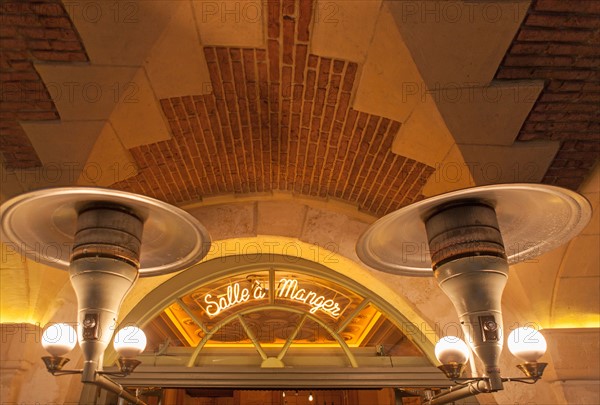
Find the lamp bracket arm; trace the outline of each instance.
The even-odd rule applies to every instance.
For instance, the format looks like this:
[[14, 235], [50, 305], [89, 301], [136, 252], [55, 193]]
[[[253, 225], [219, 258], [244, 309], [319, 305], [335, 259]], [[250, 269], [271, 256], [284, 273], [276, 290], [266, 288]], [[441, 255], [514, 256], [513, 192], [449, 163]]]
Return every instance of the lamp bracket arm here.
[[503, 382], [518, 382], [528, 384], [534, 384], [541, 378], [531, 377], [522, 377], [514, 378], [510, 377], [501, 378]]
[[489, 379], [482, 379], [462, 385], [453, 387], [425, 401], [423, 405], [439, 405], [451, 403], [457, 400], [477, 395], [481, 393], [489, 393], [495, 391], [491, 389]]
[[118, 396], [133, 404], [138, 405], [147, 405], [146, 403], [134, 395], [130, 393], [126, 390], [119, 384], [107, 377], [96, 372], [96, 377], [93, 383], [98, 386], [114, 393]]
[[76, 369], [78, 370], [58, 370], [52, 371], [48, 370], [48, 372], [52, 374], [54, 376], [71, 375], [76, 374], [80, 374], [84, 371], [80, 369]]
[[119, 377], [123, 378], [128, 376], [130, 373], [123, 372], [117, 371], [112, 372], [108, 371], [97, 371], [98, 374], [101, 375], [109, 377]]

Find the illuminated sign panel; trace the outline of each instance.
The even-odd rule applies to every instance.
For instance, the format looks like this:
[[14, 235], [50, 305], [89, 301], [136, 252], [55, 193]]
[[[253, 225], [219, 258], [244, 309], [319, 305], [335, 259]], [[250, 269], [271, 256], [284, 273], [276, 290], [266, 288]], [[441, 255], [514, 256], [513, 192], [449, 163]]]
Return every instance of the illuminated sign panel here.
[[[273, 298], [279, 300], [285, 300], [310, 306], [309, 312], [314, 314], [320, 311], [334, 318], [339, 317], [345, 305], [339, 301], [350, 301], [337, 291], [323, 286], [315, 286], [311, 289], [309, 285], [303, 285], [295, 278], [282, 277], [276, 284]], [[261, 282], [254, 280], [249, 287], [244, 287], [238, 282], [214, 289], [200, 297], [194, 297], [210, 317], [214, 317], [232, 308], [245, 303], [262, 300], [269, 297], [269, 287], [265, 287]]]
[[[196, 348], [195, 354], [204, 347], [237, 349], [224, 355], [231, 355], [231, 359], [240, 357], [239, 349], [250, 349], [255, 357], [257, 344], [266, 349], [281, 350], [285, 347], [318, 348], [339, 348], [341, 340], [350, 348], [371, 347], [374, 354], [376, 347], [385, 346], [387, 356], [423, 356], [422, 352], [407, 339], [394, 321], [387, 318], [370, 296], [352, 290], [349, 285], [334, 277], [328, 278], [319, 272], [303, 271], [285, 266], [270, 266], [243, 271], [228, 271], [225, 277], [216, 277], [208, 283], [199, 281], [182, 294], [179, 289], [173, 291], [171, 304], [145, 327], [149, 342], [158, 347], [167, 338], [180, 348]], [[223, 352], [207, 352], [207, 357], [195, 365], [213, 364], [210, 355], [222, 359]], [[319, 358], [323, 352], [315, 353], [314, 358]], [[243, 361], [246, 366], [249, 360], [244, 357]]]

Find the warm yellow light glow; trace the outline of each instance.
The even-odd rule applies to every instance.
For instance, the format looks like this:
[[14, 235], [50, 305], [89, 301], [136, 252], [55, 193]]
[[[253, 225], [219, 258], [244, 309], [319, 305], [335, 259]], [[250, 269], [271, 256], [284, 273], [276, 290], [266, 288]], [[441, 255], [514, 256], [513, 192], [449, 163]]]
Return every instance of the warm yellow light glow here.
[[[255, 345], [251, 343], [208, 343], [204, 346], [207, 348], [255, 348]], [[290, 347], [293, 348], [338, 348], [341, 346], [337, 343], [292, 343]], [[284, 344], [282, 343], [261, 343], [261, 347], [266, 348], [277, 348], [281, 349]], [[355, 344], [346, 344], [351, 348], [356, 347], [360, 347]]]
[[190, 347], [195, 347], [199, 343], [200, 339], [197, 335], [188, 333], [188, 332], [184, 327], [181, 320], [177, 316], [170, 307], [169, 307], [164, 310], [164, 312], [184, 338]]
[[507, 344], [510, 351], [515, 357], [527, 362], [535, 362], [546, 352], [547, 344], [545, 339], [538, 329], [527, 327], [521, 327], [513, 330], [509, 335], [507, 340]]
[[454, 336], [446, 336], [439, 340], [435, 347], [435, 357], [443, 364], [448, 364], [452, 363], [465, 364], [469, 358], [469, 350], [465, 342], [459, 338]]
[[[240, 255], [242, 257], [250, 255], [261, 255], [267, 258], [271, 255], [281, 255], [289, 257], [291, 266], [296, 263], [295, 257], [318, 263], [376, 292], [380, 298], [405, 316], [407, 321], [415, 325], [425, 325], [426, 323], [406, 301], [403, 297], [367, 270], [361, 265], [337, 252], [327, 249], [327, 246], [306, 243], [294, 238], [261, 235], [257, 237], [247, 238], [238, 238], [214, 241], [208, 254], [202, 262], [208, 262], [218, 258]], [[120, 313], [120, 317], [127, 317], [132, 308], [161, 284], [175, 275], [171, 274], [163, 276], [140, 279], [126, 299]], [[245, 347], [238, 343], [230, 344], [211, 341], [206, 343], [206, 347]], [[424, 350], [426, 356], [433, 360], [433, 345], [430, 346], [423, 340], [419, 346]], [[340, 347], [337, 343], [328, 344], [318, 343], [313, 346], [300, 343], [292, 347]], [[131, 319], [139, 319], [140, 313], [153, 309], [139, 306], [135, 308], [136, 318]], [[115, 360], [114, 354], [109, 351], [105, 359], [108, 365]], [[434, 343], [435, 335], [424, 333], [422, 338]], [[173, 309], [173, 314], [182, 319], [184, 315]], [[186, 324], [184, 328], [189, 334], [193, 332]], [[349, 347], [356, 347], [352, 342], [347, 342]], [[150, 320], [142, 317], [144, 324]], [[254, 347], [248, 342], [248, 347]], [[265, 343], [260, 343], [266, 347]]]
[[46, 328], [42, 335], [42, 345], [46, 351], [55, 357], [59, 357], [63, 356], [72, 350], [75, 346], [77, 342], [77, 334], [74, 328], [65, 323], [56, 323]]
[[360, 347], [360, 346], [364, 340], [370, 333], [373, 328], [376, 324], [382, 315], [381, 311], [376, 311], [369, 323], [364, 329], [362, 332], [361, 336], [355, 341], [357, 342], [352, 342], [352, 345], [349, 341], [347, 343], [349, 347]]
[[116, 351], [124, 358], [131, 358], [136, 356], [141, 353], [145, 349], [147, 341], [145, 333], [139, 328], [135, 326], [126, 326], [119, 331], [116, 335], [113, 344]]
[[[366, 270], [358, 263], [324, 247], [303, 242], [297, 239], [279, 236], [261, 236], [251, 238], [237, 238], [214, 241], [209, 252], [202, 262], [208, 261], [216, 258], [237, 255], [264, 254], [290, 255], [319, 263], [364, 285], [368, 286], [380, 296], [396, 308], [412, 323], [416, 325], [422, 325], [426, 324], [425, 320], [398, 294]], [[125, 300], [120, 313], [120, 319], [123, 319], [134, 306], [151, 291], [176, 274], [140, 279]], [[433, 335], [424, 333], [423, 337], [433, 342]], [[189, 209], [195, 206], [183, 207]]]
[[0, 243], [1, 268], [0, 275], [0, 323], [12, 323], [45, 324], [52, 318], [56, 310], [65, 302], [60, 294], [63, 287], [69, 283], [68, 272], [52, 268], [35, 262], [20, 255], [12, 244]]
[[561, 316], [553, 318], [550, 325], [542, 325], [544, 329], [554, 328], [559, 329], [565, 329], [572, 328], [570, 329], [593, 328], [600, 328], [600, 314], [596, 313], [587, 313], [576, 312], [569, 314], [569, 316]]
[[[380, 280], [367, 271], [358, 263], [324, 247], [303, 242], [297, 239], [270, 235], [251, 238], [239, 238], [215, 241], [208, 255], [203, 261], [221, 257], [241, 254], [246, 255], [253, 253], [288, 255], [295, 256], [319, 263], [364, 285], [368, 286], [396, 308], [408, 319], [413, 323], [419, 325], [426, 323], [405, 300]], [[427, 338], [434, 339], [428, 335], [423, 335]]]

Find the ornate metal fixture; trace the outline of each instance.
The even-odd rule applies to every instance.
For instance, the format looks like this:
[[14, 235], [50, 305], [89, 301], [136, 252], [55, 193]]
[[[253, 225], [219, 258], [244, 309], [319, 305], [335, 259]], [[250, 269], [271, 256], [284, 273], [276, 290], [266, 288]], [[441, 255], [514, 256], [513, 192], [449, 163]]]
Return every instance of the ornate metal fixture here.
[[[427, 199], [391, 213], [377, 221], [362, 235], [357, 244], [357, 254], [364, 263], [377, 270], [403, 276], [434, 276], [440, 287], [454, 304], [466, 339], [485, 367], [485, 377], [474, 379], [428, 399], [428, 404], [442, 404], [483, 392], [503, 390], [503, 382], [524, 380], [501, 377], [498, 362], [503, 345], [501, 299], [508, 275], [508, 266], [539, 255], [569, 241], [583, 229], [591, 217], [591, 206], [585, 198], [572, 191], [557, 187], [534, 184], [505, 184], [479, 187], [452, 192]], [[437, 359], [444, 363], [440, 368], [451, 379], [459, 378], [468, 358], [455, 348]], [[534, 382], [541, 377], [545, 364], [536, 362], [537, 358], [531, 358], [518, 367]], [[534, 348], [530, 351], [536, 354], [539, 350]], [[458, 356], [460, 361], [450, 359]]]
[[[107, 377], [110, 373], [103, 372], [101, 361], [112, 336], [112, 330], [116, 324], [121, 303], [138, 278], [165, 274], [184, 269], [201, 260], [207, 254], [211, 240], [204, 227], [193, 217], [184, 211], [165, 203], [148, 197], [115, 190], [97, 188], [67, 187], [34, 191], [20, 195], [6, 202], [0, 209], [2, 239], [26, 256], [37, 262], [67, 270], [78, 300], [77, 339], [68, 340], [69, 329], [65, 326], [58, 338], [67, 340], [56, 342], [45, 340], [45, 346], [52, 356], [42, 358], [49, 372], [55, 375], [82, 373], [82, 383], [91, 383], [114, 392], [132, 403], [144, 403]], [[125, 344], [116, 340], [114, 346], [123, 354], [119, 364], [121, 372], [115, 375], [126, 375], [132, 372], [139, 363], [133, 356], [144, 349], [145, 339], [142, 332], [136, 339]], [[84, 365], [82, 370], [62, 370], [68, 359], [60, 357], [74, 347], [77, 340], [83, 352]]]

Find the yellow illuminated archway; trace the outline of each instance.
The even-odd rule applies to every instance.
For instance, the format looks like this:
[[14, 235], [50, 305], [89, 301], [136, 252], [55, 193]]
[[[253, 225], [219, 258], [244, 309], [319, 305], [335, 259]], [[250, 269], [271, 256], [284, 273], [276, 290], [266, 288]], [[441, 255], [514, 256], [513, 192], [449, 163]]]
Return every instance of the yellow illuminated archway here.
[[[171, 278], [145, 295], [120, 323], [125, 324], [133, 323], [145, 328], [151, 321], [162, 313], [174, 318], [172, 306], [177, 306], [181, 313], [187, 313], [189, 320], [204, 336], [194, 341], [187, 339], [190, 347], [195, 347], [187, 361], [188, 367], [194, 366], [199, 353], [220, 328], [234, 320], [244, 325], [244, 316], [268, 309], [283, 309], [302, 318], [302, 324], [307, 318], [321, 326], [341, 348], [353, 368], [359, 366], [346, 340], [352, 340], [344, 335], [352, 320], [372, 305], [379, 316], [383, 314], [397, 328], [425, 355], [429, 363], [433, 361], [433, 343], [414, 325], [422, 325], [422, 320], [414, 316], [410, 318], [397, 309], [393, 301], [381, 295], [391, 294], [377, 282], [370, 282], [369, 276], [353, 262], [325, 249], [312, 247], [292, 239], [282, 241], [278, 246], [282, 252], [294, 250], [299, 255], [282, 255], [272, 253], [276, 246], [271, 239], [265, 240], [266, 244], [255, 238], [250, 240], [253, 252], [246, 245], [246, 254], [219, 256], [224, 252], [213, 248], [211, 258]], [[274, 301], [275, 292], [273, 283], [282, 271], [300, 276], [302, 280], [324, 280], [342, 291], [348, 291], [358, 298], [342, 320], [332, 319], [332, 312], [323, 309], [323, 302], [333, 308], [339, 304], [331, 298], [332, 292], [319, 294], [303, 287], [299, 297], [311, 296], [314, 302], [312, 307], [304, 301], [294, 302], [286, 296], [288, 302]], [[230, 302], [223, 298], [224, 314], [196, 309], [196, 315], [184, 301], [202, 286], [209, 286], [214, 289], [215, 285], [220, 286], [222, 296], [238, 288], [238, 297], [229, 301], [240, 300], [242, 296], [247, 299], [239, 309], [231, 308]], [[268, 274], [271, 299], [255, 302], [250, 298], [251, 292], [242, 293], [236, 281], [240, 277], [262, 271]], [[254, 347], [261, 357], [262, 361], [272, 365], [272, 357], [265, 353], [259, 340], [248, 333], [249, 341], [245, 347]], [[280, 352], [275, 358], [281, 359], [289, 347], [294, 343], [295, 333], [291, 336], [269, 347], [279, 347]], [[198, 313], [223, 316], [213, 327], [206, 327], [206, 320], [199, 319]], [[115, 360], [114, 352], [108, 351], [106, 358], [108, 364]], [[341, 272], [365, 280], [359, 282]], [[301, 257], [310, 255], [321, 263]], [[227, 290], [223, 280], [231, 280]], [[377, 318], [366, 323], [372, 327]], [[240, 247], [243, 243], [239, 239], [234, 242]], [[206, 302], [214, 305], [214, 297]], [[324, 316], [326, 320], [320, 319], [315, 314]], [[377, 294], [372, 291], [373, 286], [377, 287]], [[408, 311], [412, 316], [414, 311]]]

